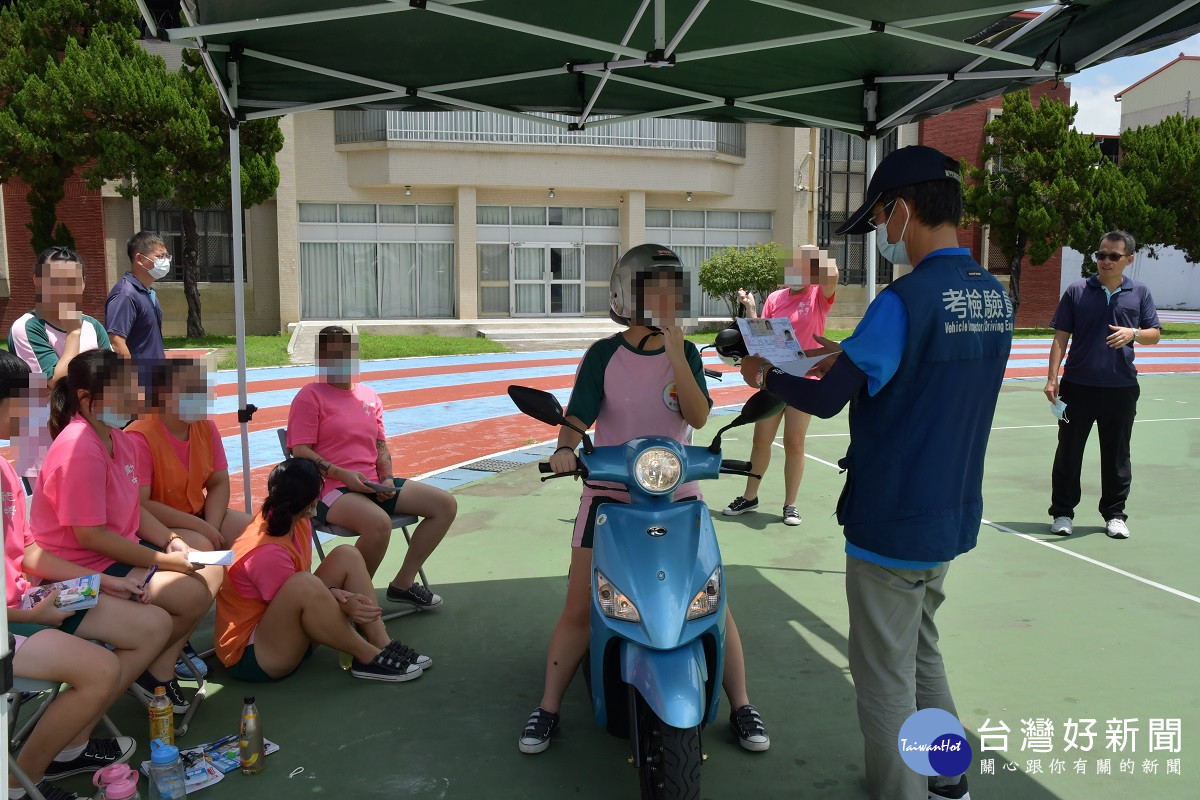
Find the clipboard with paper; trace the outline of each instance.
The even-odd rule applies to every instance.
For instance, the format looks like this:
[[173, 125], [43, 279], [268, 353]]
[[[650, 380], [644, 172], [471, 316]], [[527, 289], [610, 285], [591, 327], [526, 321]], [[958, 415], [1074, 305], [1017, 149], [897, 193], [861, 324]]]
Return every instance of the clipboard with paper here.
[[792, 375], [803, 376], [827, 356], [823, 355], [809, 357], [804, 355], [800, 347], [788, 318], [749, 319], [741, 318], [737, 321], [747, 352], [765, 359], [784, 372]]

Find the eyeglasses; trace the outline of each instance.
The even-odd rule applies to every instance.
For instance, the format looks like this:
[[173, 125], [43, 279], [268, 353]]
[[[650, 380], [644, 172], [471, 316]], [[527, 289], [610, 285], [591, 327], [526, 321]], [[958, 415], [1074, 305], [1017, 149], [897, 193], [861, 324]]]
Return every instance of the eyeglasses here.
[[1094, 256], [1097, 261], [1103, 261], [1107, 260], [1115, 262], [1120, 260], [1126, 257], [1126, 255], [1122, 253], [1114, 253], [1101, 251], [1097, 251]]
[[876, 230], [881, 225], [886, 224], [887, 219], [890, 217], [898, 198], [893, 200], [881, 207], [880, 212], [884, 218], [882, 222], [877, 220], [877, 216], [874, 212], [867, 221], [868, 227], [872, 230]]
[[79, 256], [71, 249], [64, 246], [53, 246], [47, 249], [46, 261], [79, 261]]

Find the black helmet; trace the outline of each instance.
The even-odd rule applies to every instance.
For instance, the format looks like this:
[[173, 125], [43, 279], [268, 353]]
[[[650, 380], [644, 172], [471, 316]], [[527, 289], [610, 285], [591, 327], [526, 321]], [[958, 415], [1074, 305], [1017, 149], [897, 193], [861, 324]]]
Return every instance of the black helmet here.
[[678, 256], [667, 247], [655, 244], [644, 244], [629, 249], [617, 261], [610, 280], [610, 317], [616, 322], [623, 325], [647, 325], [653, 327], [657, 321], [646, 319], [643, 298], [643, 286], [649, 278], [664, 275], [672, 276], [681, 292], [682, 306], [680, 317], [690, 318], [690, 291], [684, 267]]

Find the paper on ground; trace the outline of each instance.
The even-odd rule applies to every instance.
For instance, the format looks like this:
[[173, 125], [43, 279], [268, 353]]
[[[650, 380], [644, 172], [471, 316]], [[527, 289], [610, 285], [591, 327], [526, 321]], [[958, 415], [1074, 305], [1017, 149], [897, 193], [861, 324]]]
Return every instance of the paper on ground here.
[[206, 551], [190, 550], [188, 554], [188, 559], [190, 563], [197, 565], [207, 565], [232, 566], [234, 559], [234, 550]]

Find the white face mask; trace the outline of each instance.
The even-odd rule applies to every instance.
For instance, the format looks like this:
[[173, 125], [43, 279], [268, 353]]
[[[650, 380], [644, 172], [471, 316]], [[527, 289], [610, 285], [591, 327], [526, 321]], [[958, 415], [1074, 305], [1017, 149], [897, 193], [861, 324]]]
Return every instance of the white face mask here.
[[148, 270], [150, 277], [155, 280], [163, 278], [170, 272], [171, 266], [171, 262], [169, 257], [166, 256], [153, 259], [153, 267]]

